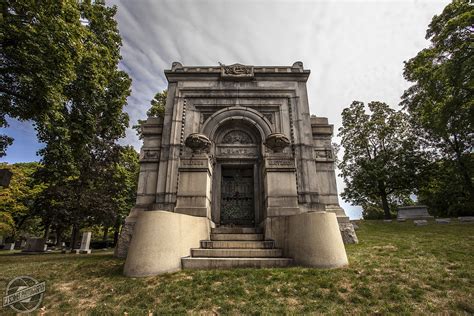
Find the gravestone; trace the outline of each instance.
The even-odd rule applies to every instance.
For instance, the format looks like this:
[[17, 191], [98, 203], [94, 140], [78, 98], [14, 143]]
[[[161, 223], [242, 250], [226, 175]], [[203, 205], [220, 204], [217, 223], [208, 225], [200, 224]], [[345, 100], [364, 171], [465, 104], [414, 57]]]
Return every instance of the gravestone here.
[[423, 226], [428, 225], [428, 221], [426, 220], [414, 220], [415, 227], [416, 226]]
[[22, 252], [42, 252], [46, 251], [47, 247], [45, 238], [28, 238], [26, 242], [26, 244]]
[[3, 250], [13, 251], [14, 249], [15, 244], [13, 243], [5, 243], [4, 247], [3, 245]]
[[452, 221], [451, 220], [450, 218], [439, 218], [435, 219], [435, 222], [438, 224], [448, 224]]
[[84, 232], [82, 236], [81, 244], [80, 249], [76, 249], [73, 251], [77, 254], [90, 254], [91, 252], [90, 246], [91, 236], [92, 233], [90, 232]]
[[398, 210], [397, 216], [397, 220], [410, 219], [431, 219], [434, 217], [429, 215], [428, 211], [426, 206], [422, 205], [417, 205], [419, 206], [411, 206], [399, 207]]
[[14, 242], [15, 247], [14, 245], [15, 248], [13, 249], [20, 250], [26, 247], [26, 241], [24, 240], [18, 240]]
[[458, 221], [461, 222], [474, 222], [474, 216], [465, 216], [461, 217], [458, 217]]

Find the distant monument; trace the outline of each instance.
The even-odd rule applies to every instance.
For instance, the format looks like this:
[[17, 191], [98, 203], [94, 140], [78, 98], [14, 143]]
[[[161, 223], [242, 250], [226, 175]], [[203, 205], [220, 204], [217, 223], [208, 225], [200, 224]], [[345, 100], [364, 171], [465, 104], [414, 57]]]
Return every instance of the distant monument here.
[[289, 66], [249, 66], [238, 64], [231, 65], [187, 67], [175, 62], [165, 74], [169, 83], [164, 118], [150, 118], [142, 125], [143, 145], [140, 156], [141, 166], [136, 204], [124, 224], [116, 251], [118, 257], [127, 257], [124, 272], [128, 276], [152, 275], [185, 268], [273, 267], [294, 264], [319, 267], [339, 267], [348, 264], [342, 237], [348, 242], [357, 242], [357, 238], [348, 217], [338, 203], [333, 149], [331, 143], [333, 128], [324, 117], [310, 117], [306, 84], [310, 71], [304, 69], [301, 61]]
[[401, 221], [411, 219], [416, 219], [414, 220], [421, 219], [419, 220], [427, 219], [431, 219], [435, 217], [429, 215], [427, 208], [427, 206], [423, 205], [419, 205], [417, 206], [410, 206], [398, 207], [397, 220]]

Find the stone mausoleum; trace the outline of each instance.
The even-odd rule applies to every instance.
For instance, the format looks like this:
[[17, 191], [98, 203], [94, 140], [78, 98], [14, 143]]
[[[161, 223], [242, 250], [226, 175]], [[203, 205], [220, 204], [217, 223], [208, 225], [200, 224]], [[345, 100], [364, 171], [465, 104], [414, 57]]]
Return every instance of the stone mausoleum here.
[[338, 203], [333, 149], [331, 143], [333, 128], [325, 118], [310, 116], [306, 83], [310, 73], [299, 61], [290, 66], [248, 66], [239, 64], [229, 65], [188, 67], [176, 62], [164, 73], [169, 83], [164, 118], [149, 118], [142, 124], [143, 144], [140, 156], [141, 165], [136, 205], [126, 219], [116, 251], [117, 256], [126, 258], [124, 273], [129, 276], [144, 276], [190, 268], [275, 267], [294, 265], [321, 267], [340, 267], [348, 263], [343, 242], [357, 242], [351, 223]]

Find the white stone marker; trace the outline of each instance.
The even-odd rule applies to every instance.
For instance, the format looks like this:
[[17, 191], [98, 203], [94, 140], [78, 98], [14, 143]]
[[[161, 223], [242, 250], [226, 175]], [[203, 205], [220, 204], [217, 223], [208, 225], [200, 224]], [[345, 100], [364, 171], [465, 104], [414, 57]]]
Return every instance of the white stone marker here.
[[463, 222], [474, 222], [474, 216], [466, 216], [462, 217], [458, 217], [458, 221]]
[[413, 221], [416, 227], [417, 226], [423, 226], [428, 225], [428, 221], [426, 220], [415, 220]]
[[89, 232], [84, 232], [82, 238], [81, 245], [80, 249], [76, 249], [74, 250], [76, 254], [89, 254], [91, 253], [91, 249], [88, 247], [90, 246], [91, 234], [93, 233]]
[[3, 246], [3, 250], [13, 251], [14, 249], [15, 244], [13, 243], [5, 243], [4, 248]]
[[435, 223], [440, 224], [449, 224], [451, 220], [450, 218], [439, 218], [434, 220], [437, 222]]

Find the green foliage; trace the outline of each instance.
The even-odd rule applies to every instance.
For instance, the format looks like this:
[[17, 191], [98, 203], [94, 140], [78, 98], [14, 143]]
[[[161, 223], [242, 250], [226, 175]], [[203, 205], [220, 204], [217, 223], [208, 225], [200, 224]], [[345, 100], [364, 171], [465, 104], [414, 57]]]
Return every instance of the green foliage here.
[[[439, 163], [433, 161], [434, 165], [446, 165], [445, 175], [438, 173], [422, 190], [426, 196], [434, 197], [439, 194], [444, 197], [452, 195], [463, 200], [467, 203], [474, 204], [473, 174], [474, 156], [472, 152], [474, 120], [474, 51], [472, 47], [472, 39], [474, 20], [474, 6], [470, 5], [468, 0], [454, 0], [445, 8], [441, 14], [433, 17], [426, 34], [426, 39], [431, 41], [430, 47], [422, 50], [413, 58], [405, 62], [404, 77], [413, 84], [403, 95], [402, 104], [410, 115], [412, 124], [419, 132], [419, 137], [424, 140], [426, 147], [438, 156]], [[451, 175], [455, 180], [455, 193], [452, 186], [446, 186], [444, 191], [441, 187]], [[441, 203], [438, 208], [450, 208], [445, 203]], [[438, 187], [435, 195], [432, 187]], [[448, 160], [454, 161], [452, 165]]]
[[147, 111], [147, 115], [149, 116], [156, 117], [164, 117], [166, 102], [167, 94], [167, 90], [163, 90], [162, 92], [158, 92], [151, 101], [151, 108]]
[[[150, 103], [151, 105], [150, 109], [147, 112], [147, 116], [150, 117], [159, 117], [163, 118], [165, 113], [166, 102], [167, 94], [167, 90], [163, 90], [163, 91], [156, 93], [156, 94]], [[141, 125], [146, 121], [142, 120], [139, 120], [137, 125], [135, 125], [131, 128], [135, 129], [140, 139], [142, 138], [141, 127]]]
[[354, 101], [349, 108], [344, 109], [342, 113], [342, 126], [339, 130], [339, 135], [342, 139], [341, 144], [344, 148], [343, 160], [338, 164], [345, 182], [346, 186], [341, 195], [347, 201], [360, 205], [380, 205], [384, 212], [386, 218], [391, 218], [390, 205], [400, 203], [409, 199], [409, 195], [414, 192], [417, 177], [423, 165], [424, 160], [421, 153], [417, 152], [417, 139], [410, 127], [407, 116], [404, 112], [392, 110], [387, 104], [379, 102], [372, 102], [367, 105], [371, 113], [367, 114], [363, 102]]
[[7, 42], [2, 48], [2, 59], [6, 60], [1, 73], [2, 89], [0, 104], [2, 114], [25, 120], [33, 120], [39, 140], [46, 145], [39, 152], [42, 158], [41, 167], [34, 175], [36, 184], [44, 183], [46, 187], [35, 199], [35, 211], [41, 216], [45, 229], [50, 227], [63, 232], [71, 225], [77, 228], [114, 215], [117, 211], [112, 197], [107, 196], [122, 149], [115, 143], [123, 136], [128, 125], [128, 115], [122, 111], [130, 92], [131, 81], [127, 74], [119, 70], [121, 38], [115, 21], [116, 7], [110, 7], [85, 1], [66, 0], [62, 1], [45, 1], [21, 0], [2, 2], [4, 21], [1, 31], [2, 39]]
[[14, 237], [19, 234], [31, 232], [35, 231], [36, 227], [33, 227], [37, 224], [33, 218], [35, 215], [33, 207], [32, 209], [34, 199], [45, 189], [45, 184], [35, 184], [32, 177], [33, 173], [40, 168], [39, 164], [35, 162], [30, 163], [0, 164], [0, 168], [5, 168], [9, 170], [13, 173], [9, 187], [6, 188], [0, 187], [0, 234]]

